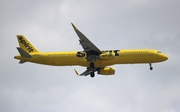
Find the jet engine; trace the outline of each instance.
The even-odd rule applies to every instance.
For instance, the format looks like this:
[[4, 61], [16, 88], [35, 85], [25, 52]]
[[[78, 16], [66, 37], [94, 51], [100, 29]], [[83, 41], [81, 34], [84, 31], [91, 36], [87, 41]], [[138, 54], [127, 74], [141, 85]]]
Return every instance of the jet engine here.
[[103, 75], [114, 75], [115, 73], [115, 69], [110, 67], [104, 67], [106, 68], [101, 68], [100, 71], [99, 69], [97, 73]]
[[100, 60], [114, 60], [115, 58], [115, 53], [111, 52], [107, 52], [100, 54], [99, 58], [100, 56]]

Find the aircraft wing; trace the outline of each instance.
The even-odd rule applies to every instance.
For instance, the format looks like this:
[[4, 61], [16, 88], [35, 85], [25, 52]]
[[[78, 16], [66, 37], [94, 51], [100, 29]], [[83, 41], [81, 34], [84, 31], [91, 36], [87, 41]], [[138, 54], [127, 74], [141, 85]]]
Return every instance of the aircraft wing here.
[[77, 75], [80, 76], [86, 76], [91, 74], [91, 73], [96, 71], [96, 68], [92, 68], [88, 67], [87, 70], [80, 74], [74, 69]]
[[101, 54], [101, 52], [88, 38], [76, 28], [73, 24], [74, 23], [71, 23], [75, 31], [80, 39], [80, 41], [79, 39], [80, 43], [84, 50], [87, 54], [88, 56], [91, 55], [97, 55]]

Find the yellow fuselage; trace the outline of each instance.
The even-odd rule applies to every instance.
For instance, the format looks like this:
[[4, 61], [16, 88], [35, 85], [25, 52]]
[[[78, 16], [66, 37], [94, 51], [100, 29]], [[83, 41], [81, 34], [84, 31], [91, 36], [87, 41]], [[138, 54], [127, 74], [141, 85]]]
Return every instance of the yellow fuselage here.
[[[95, 60], [94, 63], [95, 67], [103, 67], [116, 64], [127, 64], [146, 63], [152, 63], [164, 61], [168, 59], [168, 57], [164, 54], [158, 51], [159, 50], [147, 49], [142, 49], [138, 50], [112, 50], [113, 53], [118, 54], [112, 58], [107, 59], [103, 59]], [[58, 66], [74, 66], [78, 65], [82, 66], [89, 67], [89, 63], [91, 63], [86, 60], [86, 53], [84, 52], [83, 51], [84, 55], [82, 56], [77, 55], [78, 51], [73, 51], [75, 52], [43, 52], [31, 53], [29, 54], [33, 57], [31, 58], [26, 58], [19, 55], [14, 57], [15, 58], [19, 60], [41, 64], [47, 65]], [[109, 50], [105, 51], [105, 52], [109, 52], [111, 50], [107, 51]]]

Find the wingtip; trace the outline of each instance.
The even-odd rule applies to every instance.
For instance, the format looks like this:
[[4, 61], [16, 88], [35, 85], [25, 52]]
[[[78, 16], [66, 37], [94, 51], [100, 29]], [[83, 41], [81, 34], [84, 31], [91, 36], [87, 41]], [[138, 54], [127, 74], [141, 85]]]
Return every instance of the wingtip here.
[[77, 29], [73, 23], [71, 23], [71, 24], [74, 29], [74, 30], [78, 30]]
[[78, 70], [74, 69], [75, 73], [79, 76], [81, 75], [76, 71]]

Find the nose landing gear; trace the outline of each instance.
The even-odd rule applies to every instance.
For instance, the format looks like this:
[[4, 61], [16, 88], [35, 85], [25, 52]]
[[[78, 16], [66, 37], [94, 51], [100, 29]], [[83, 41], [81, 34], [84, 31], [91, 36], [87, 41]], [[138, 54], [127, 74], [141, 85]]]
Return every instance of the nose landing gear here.
[[152, 64], [150, 62], [149, 64], [150, 66], [150, 70], [153, 70]]

